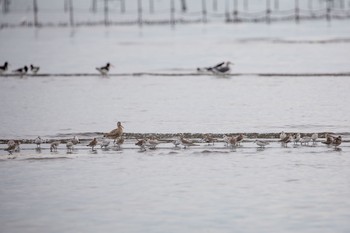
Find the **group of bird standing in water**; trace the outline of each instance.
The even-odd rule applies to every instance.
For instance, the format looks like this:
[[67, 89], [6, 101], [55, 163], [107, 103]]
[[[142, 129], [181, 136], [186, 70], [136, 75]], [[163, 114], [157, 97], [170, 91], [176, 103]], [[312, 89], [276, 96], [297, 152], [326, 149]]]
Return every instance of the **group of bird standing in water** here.
[[[224, 62], [222, 62], [216, 65], [208, 67], [198, 68], [197, 67], [197, 72], [203, 73], [203, 72], [215, 74], [229, 74], [231, 71], [230, 65], [234, 65], [232, 62], [228, 61]], [[25, 76], [28, 72], [30, 70], [33, 75], [39, 74], [38, 73], [40, 69], [40, 67], [39, 66], [35, 66], [31, 64], [29, 67], [26, 64], [24, 67], [18, 68], [12, 71], [13, 73], [21, 76]], [[111, 67], [113, 67], [113, 65], [108, 62], [105, 66], [100, 67], [96, 67], [96, 69], [102, 76], [106, 76], [109, 72]], [[3, 74], [7, 72], [9, 68], [9, 63], [5, 61], [4, 65], [0, 66], [0, 74]]]
[[[236, 136], [225, 136], [221, 139], [214, 138], [211, 134], [205, 134], [203, 138], [196, 142], [190, 139], [185, 138], [183, 134], [181, 134], [176, 138], [171, 141], [177, 149], [181, 145], [185, 148], [192, 146], [199, 146], [199, 143], [208, 143], [208, 145], [214, 145], [215, 142], [224, 142], [226, 147], [233, 148], [239, 147], [245, 138], [244, 134], [240, 134]], [[97, 140], [97, 138], [93, 138], [86, 146], [91, 147], [91, 151], [95, 151], [95, 147], [99, 145], [103, 148], [107, 149], [112, 140], [115, 147], [120, 150], [124, 140], [123, 134], [125, 129], [119, 121], [117, 127], [108, 133], [103, 133], [103, 140]], [[281, 132], [279, 141], [285, 148], [290, 143], [303, 145], [307, 145], [311, 142], [315, 145], [318, 139], [318, 135], [316, 132], [310, 136], [301, 137], [301, 133], [288, 134]], [[136, 139], [137, 140], [135, 144], [137, 146], [142, 150], [152, 149], [156, 149], [157, 145], [161, 143], [156, 137], [152, 136], [150, 138]], [[336, 149], [342, 142], [342, 137], [329, 134], [325, 134], [325, 141], [320, 142], [329, 146], [334, 146]], [[9, 146], [5, 149], [11, 154], [20, 150], [20, 142], [17, 140], [9, 140], [7, 144]], [[67, 141], [66, 144], [67, 152], [73, 152], [74, 146], [80, 143], [79, 137], [75, 136], [72, 139]], [[57, 140], [50, 143], [50, 151], [52, 152], [57, 151], [58, 147], [62, 142]], [[271, 143], [266, 140], [254, 140], [258, 147], [264, 148]], [[39, 135], [34, 141], [39, 151], [41, 148], [41, 144], [44, 142]]]

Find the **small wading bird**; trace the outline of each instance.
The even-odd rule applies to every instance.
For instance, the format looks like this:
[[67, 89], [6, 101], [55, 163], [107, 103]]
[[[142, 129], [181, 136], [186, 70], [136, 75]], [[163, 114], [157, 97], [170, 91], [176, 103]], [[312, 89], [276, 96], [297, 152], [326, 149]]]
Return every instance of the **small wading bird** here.
[[255, 142], [259, 147], [263, 148], [268, 145], [269, 145], [269, 142], [265, 141], [257, 140], [255, 140]]
[[214, 145], [215, 139], [211, 134], [208, 134], [204, 135], [204, 136], [202, 140], [204, 142], [209, 144], [207, 145]]
[[222, 62], [216, 65], [211, 67], [197, 68], [197, 71], [200, 72], [211, 72], [215, 74], [227, 74], [231, 72], [230, 64], [231, 65], [235, 65], [232, 62], [228, 61], [226, 62]]
[[19, 152], [20, 148], [20, 142], [16, 140], [9, 140], [7, 144], [8, 147], [5, 150], [9, 152], [9, 154], [12, 154], [14, 152]]
[[8, 62], [5, 62], [3, 66], [0, 66], [0, 74], [1, 74], [7, 71], [8, 70], [8, 66], [9, 66]]
[[108, 149], [106, 148], [109, 146], [110, 142], [111, 141], [107, 139], [103, 139], [102, 141], [98, 143], [101, 147], [102, 148]]
[[28, 67], [26, 66], [22, 67], [24, 68], [19, 68], [15, 70], [13, 70], [13, 73], [18, 74], [21, 76], [25, 75], [28, 71]]
[[307, 136], [305, 136], [300, 139], [300, 144], [303, 145], [309, 145], [310, 140], [311, 142], [311, 137]]
[[72, 141], [68, 141], [66, 144], [67, 151], [68, 153], [73, 151], [74, 147], [74, 145]]
[[233, 136], [231, 137], [229, 137], [228, 140], [228, 146], [229, 144], [231, 148], [238, 146], [237, 145], [237, 138]]
[[339, 146], [342, 142], [342, 138], [343, 137], [339, 136], [335, 138], [334, 139], [332, 143], [332, 144], [335, 148]]
[[112, 65], [109, 63], [107, 63], [106, 66], [100, 67], [96, 67], [96, 70], [100, 72], [101, 75], [108, 75], [110, 68]]
[[135, 145], [140, 147], [141, 150], [146, 150], [145, 145], [146, 145], [146, 141], [143, 139], [139, 140], [138, 138], [137, 141], [135, 144]]
[[151, 136], [150, 139], [146, 139], [145, 145], [150, 149], [156, 149], [156, 146], [161, 143], [153, 136]]
[[37, 149], [40, 149], [41, 145], [43, 141], [39, 135], [35, 140], [35, 144], [37, 145]]
[[90, 143], [86, 146], [91, 147], [92, 151], [94, 151], [94, 148], [97, 144], [97, 139], [95, 138], [93, 138], [93, 140], [89, 142]]
[[189, 147], [190, 146], [197, 146], [197, 144], [195, 144], [189, 139], [184, 138], [182, 134], [179, 138], [179, 139], [181, 143], [184, 147], [185, 148]]
[[60, 141], [55, 141], [51, 143], [50, 146], [50, 150], [51, 152], [56, 151], [57, 151], [57, 149], [60, 143]]
[[120, 150], [121, 146], [124, 142], [124, 137], [122, 136], [120, 136], [116, 141], [115, 143]]
[[73, 144], [74, 145], [76, 145], [80, 143], [80, 141], [78, 137], [76, 136], [75, 135], [71, 141]]
[[40, 67], [39, 66], [35, 66], [31, 64], [30, 67], [30, 69], [33, 74], [37, 74], [40, 69]]
[[296, 133], [298, 134], [294, 135], [293, 141], [295, 145], [299, 143], [297, 142], [300, 142], [301, 137], [300, 133]]
[[316, 140], [318, 139], [318, 135], [319, 134], [316, 133], [312, 134], [311, 139], [313, 142], [313, 144], [316, 144]]
[[286, 147], [289, 145], [287, 144], [293, 140], [293, 137], [291, 135], [287, 134], [284, 138], [279, 141], [283, 144], [281, 145], [284, 145]]
[[237, 136], [236, 139], [237, 144], [240, 145], [241, 141], [242, 143], [244, 139], [244, 135], [242, 134], [241, 134]]
[[334, 137], [333, 137], [328, 134], [325, 135], [326, 141], [322, 141], [322, 143], [328, 145], [328, 146], [332, 144], [334, 139]]
[[111, 139], [113, 139], [115, 144], [117, 138], [121, 137], [123, 133], [123, 128], [124, 128], [121, 123], [122, 122], [118, 122], [117, 125], [117, 127], [118, 128], [114, 129], [108, 133], [106, 133], [105, 132], [104, 137]]

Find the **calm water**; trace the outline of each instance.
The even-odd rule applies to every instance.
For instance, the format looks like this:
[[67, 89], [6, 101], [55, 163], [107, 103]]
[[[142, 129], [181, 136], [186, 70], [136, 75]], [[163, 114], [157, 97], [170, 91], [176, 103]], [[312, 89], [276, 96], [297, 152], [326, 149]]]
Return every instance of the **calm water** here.
[[0, 220], [2, 232], [189, 232], [346, 232], [350, 230], [349, 217], [350, 202], [348, 198], [350, 194], [349, 145], [344, 144], [340, 152], [319, 144], [315, 147], [282, 148], [276, 143], [263, 150], [258, 150], [250, 143], [244, 143], [242, 148], [231, 151], [218, 144], [219, 149], [201, 148], [175, 150], [163, 149], [141, 153], [137, 150], [126, 150], [119, 152], [98, 150], [97, 155], [81, 148], [69, 156], [63, 148], [52, 154], [45, 149], [40, 155], [33, 150], [22, 150], [21, 155], [13, 160], [3, 160], [8, 156], [2, 155], [0, 165], [1, 174], [0, 179], [1, 190]]

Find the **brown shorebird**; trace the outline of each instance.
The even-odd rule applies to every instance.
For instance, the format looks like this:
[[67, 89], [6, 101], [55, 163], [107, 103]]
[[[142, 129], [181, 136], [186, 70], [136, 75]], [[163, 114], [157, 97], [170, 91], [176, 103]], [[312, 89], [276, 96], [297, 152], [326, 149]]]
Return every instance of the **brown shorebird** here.
[[14, 152], [18, 152], [20, 150], [19, 145], [20, 144], [19, 141], [15, 140], [9, 140], [7, 144], [8, 146], [5, 150], [9, 152], [9, 154], [12, 154]]
[[139, 140], [138, 138], [137, 141], [135, 144], [135, 145], [140, 147], [141, 150], [146, 150], [145, 145], [146, 145], [146, 141], [143, 139]]
[[334, 137], [333, 137], [328, 134], [325, 135], [326, 141], [322, 141], [323, 144], [330, 145], [333, 143]]
[[215, 139], [211, 134], [207, 134], [205, 135], [204, 136], [202, 140], [204, 140], [202, 141], [208, 143], [209, 146], [210, 144], [214, 145]]
[[124, 138], [125, 137], [121, 136], [116, 140], [116, 143], [115, 143], [119, 149], [120, 147], [121, 149], [121, 146], [124, 142]]
[[124, 127], [122, 126], [121, 122], [119, 122], [117, 123], [117, 127], [118, 128], [114, 129], [108, 133], [105, 133], [104, 136], [105, 137], [112, 139], [114, 139], [114, 144], [117, 138], [122, 136]]
[[151, 136], [150, 139], [146, 139], [145, 145], [150, 149], [156, 149], [156, 146], [161, 143], [153, 136]]
[[282, 144], [283, 145], [286, 147], [287, 147], [288, 143], [292, 141], [293, 139], [294, 138], [290, 135], [288, 134], [281, 140], [280, 141]]
[[334, 139], [332, 143], [333, 146], [338, 147], [342, 142], [342, 138], [343, 137], [339, 136], [335, 138]]
[[298, 134], [295, 134], [293, 138], [294, 144], [298, 144], [298, 142], [300, 142], [301, 137], [300, 133], [296, 133]]
[[60, 143], [60, 141], [55, 141], [51, 143], [50, 146], [50, 151], [52, 152], [53, 151], [57, 151], [57, 149]]
[[67, 151], [68, 153], [73, 151], [74, 147], [74, 145], [72, 141], [68, 141], [66, 144]]
[[241, 142], [243, 142], [244, 137], [243, 134], [238, 135], [236, 138], [236, 140], [238, 144], [239, 146]]
[[231, 136], [233, 137], [229, 137], [228, 142], [228, 144], [232, 147], [236, 147], [237, 145], [237, 137]]
[[189, 147], [190, 146], [196, 146], [196, 144], [195, 144], [189, 139], [184, 138], [182, 134], [179, 138], [179, 139], [181, 143], [184, 147], [185, 148]]
[[263, 148], [267, 145], [269, 145], [269, 142], [260, 140], [255, 140], [255, 142], [259, 147]]
[[93, 138], [93, 140], [89, 142], [89, 144], [87, 146], [91, 147], [92, 151], [94, 151], [94, 148], [97, 144], [97, 139], [95, 138]]

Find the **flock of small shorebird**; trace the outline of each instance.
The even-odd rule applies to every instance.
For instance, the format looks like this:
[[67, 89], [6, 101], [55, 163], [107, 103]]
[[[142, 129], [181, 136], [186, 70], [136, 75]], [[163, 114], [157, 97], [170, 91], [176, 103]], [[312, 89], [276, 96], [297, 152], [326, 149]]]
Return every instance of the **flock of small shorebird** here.
[[[229, 61], [225, 61], [227, 62], [222, 62], [213, 66], [208, 67], [198, 68], [197, 69], [198, 72], [206, 72], [214, 74], [227, 74], [231, 72], [230, 64], [231, 65], [233, 65], [233, 63]], [[28, 73], [29, 69], [33, 75], [39, 74], [38, 73], [40, 69], [40, 67], [39, 66], [35, 66], [31, 64], [29, 67], [25, 65], [24, 67], [18, 68], [11, 72], [20, 76], [24, 76]], [[100, 72], [100, 74], [104, 76], [108, 75], [109, 72], [111, 67], [113, 67], [114, 66], [109, 63], [108, 63], [104, 66], [100, 67], [96, 67], [96, 70]], [[7, 72], [9, 68], [9, 63], [5, 61], [4, 65], [0, 66], [0, 74], [3, 74]]]
[[[124, 143], [123, 130], [124, 128], [120, 122], [117, 122], [117, 128], [107, 133], [105, 133], [102, 140], [98, 141], [97, 138], [93, 138], [86, 146], [91, 147], [91, 151], [96, 151], [95, 147], [99, 145], [102, 148], [108, 148], [112, 140], [117, 149], [121, 149], [122, 144]], [[287, 147], [288, 143], [291, 143], [303, 145], [307, 145], [312, 142], [315, 146], [319, 134], [315, 133], [310, 136], [301, 137], [300, 133], [292, 134], [288, 134], [281, 132], [279, 141], [283, 146]], [[149, 138], [137, 139], [135, 145], [144, 151], [148, 149], [155, 149], [161, 142], [153, 136]], [[222, 139], [226, 147], [233, 148], [239, 147], [245, 137], [242, 133], [237, 136], [224, 136]], [[172, 141], [175, 147], [179, 147], [181, 145], [185, 148], [192, 146], [199, 146], [195, 142], [184, 137], [182, 133], [180, 136]], [[337, 148], [342, 142], [342, 137], [328, 134], [326, 134], [325, 141], [322, 141], [323, 144]], [[20, 142], [17, 140], [9, 140], [7, 144], [8, 146], [5, 150], [11, 154], [14, 152], [19, 152], [20, 148]], [[74, 135], [73, 139], [67, 141], [66, 144], [67, 152], [73, 152], [74, 146], [80, 143], [79, 137], [75, 136]], [[201, 141], [202, 142], [214, 145], [215, 141], [220, 141], [209, 134], [205, 134]], [[53, 141], [50, 145], [50, 152], [57, 151], [58, 147], [61, 143], [60, 141]], [[271, 144], [265, 140], [255, 140], [255, 142], [259, 147], [263, 148]], [[37, 145], [37, 149], [41, 149], [41, 144], [44, 142], [39, 135], [33, 142]]]

